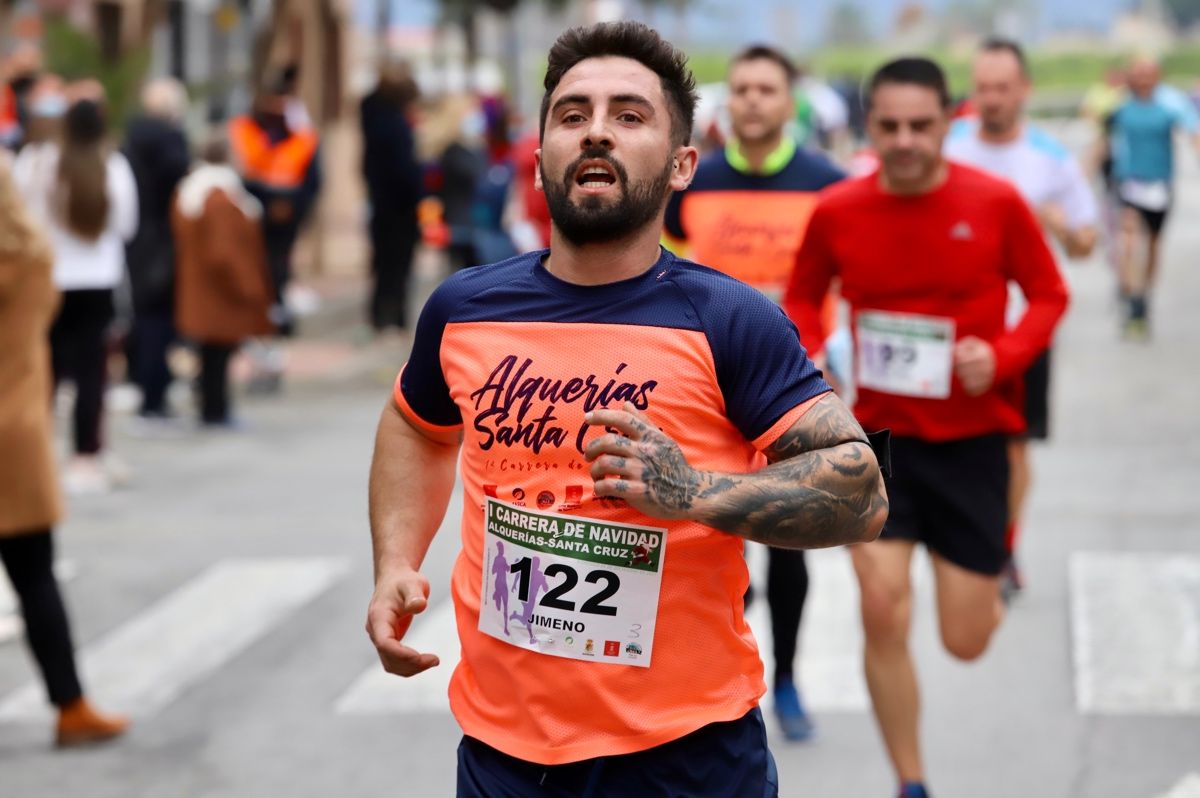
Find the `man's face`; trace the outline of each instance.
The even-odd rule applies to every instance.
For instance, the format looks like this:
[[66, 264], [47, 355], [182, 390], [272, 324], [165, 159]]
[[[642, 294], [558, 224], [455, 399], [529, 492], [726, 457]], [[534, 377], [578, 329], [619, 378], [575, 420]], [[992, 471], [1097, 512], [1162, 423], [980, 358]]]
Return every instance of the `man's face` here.
[[1128, 72], [1128, 80], [1130, 89], [1136, 94], [1143, 97], [1152, 94], [1160, 79], [1160, 69], [1154, 62], [1146, 60], [1138, 60], [1131, 65]]
[[991, 51], [978, 54], [973, 65], [972, 78], [972, 99], [979, 115], [981, 124], [987, 132], [998, 135], [1010, 133], [1020, 124], [1023, 109], [1031, 87], [1016, 57], [1008, 51]]
[[560, 232], [575, 245], [624, 239], [651, 224], [661, 224], [660, 215], [670, 192], [687, 186], [695, 160], [695, 148], [674, 144], [670, 111], [658, 75], [636, 61], [621, 57], [588, 58], [567, 71], [551, 96], [534, 184], [545, 192], [552, 220]]
[[729, 107], [732, 129], [735, 137], [741, 142], [753, 143], [777, 139], [794, 113], [794, 104], [786, 71], [781, 65], [769, 59], [760, 58], [736, 63], [731, 69], [729, 77]]
[[916, 84], [898, 83], [885, 83], [874, 91], [868, 116], [868, 131], [873, 146], [879, 155], [884, 173], [892, 184], [911, 184], [931, 177], [942, 162], [942, 145], [949, 126], [949, 119], [936, 91]]

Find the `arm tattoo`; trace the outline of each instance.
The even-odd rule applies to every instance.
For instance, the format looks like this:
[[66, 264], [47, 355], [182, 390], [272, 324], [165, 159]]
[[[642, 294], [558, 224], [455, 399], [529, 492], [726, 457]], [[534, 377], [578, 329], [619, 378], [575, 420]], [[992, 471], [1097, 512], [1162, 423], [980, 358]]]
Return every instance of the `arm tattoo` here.
[[795, 425], [781, 436], [765, 453], [772, 464], [756, 473], [740, 475], [702, 473], [698, 495], [707, 502], [702, 522], [736, 535], [770, 545], [788, 548], [813, 548], [838, 545], [874, 539], [886, 518], [887, 500], [877, 462], [860, 426], [837, 397], [826, 396], [811, 407]]

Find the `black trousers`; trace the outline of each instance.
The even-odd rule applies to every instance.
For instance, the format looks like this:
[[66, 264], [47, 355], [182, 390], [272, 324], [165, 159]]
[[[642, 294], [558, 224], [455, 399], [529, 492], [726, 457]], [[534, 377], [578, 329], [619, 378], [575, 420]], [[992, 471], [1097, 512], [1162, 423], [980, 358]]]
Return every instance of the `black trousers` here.
[[133, 325], [134, 347], [134, 378], [142, 392], [142, 401], [140, 412], [144, 415], [163, 415], [166, 411], [166, 395], [172, 378], [167, 361], [167, 353], [174, 336], [172, 318], [167, 314], [148, 314], [135, 317]]
[[285, 300], [286, 290], [292, 275], [292, 255], [299, 231], [298, 226], [266, 224], [264, 228], [264, 235], [269, 274], [274, 292], [275, 302], [271, 312], [281, 337], [291, 337], [294, 333], [294, 321], [287, 309]]
[[774, 676], [776, 684], [783, 677], [792, 677], [803, 610], [807, 595], [809, 579], [803, 550], [782, 549], [771, 547], [768, 552], [767, 598], [770, 610], [774, 648], [775, 669]]
[[201, 343], [200, 348], [200, 400], [202, 421], [206, 424], [221, 424], [230, 420], [230, 405], [228, 385], [228, 367], [236, 346], [232, 345]]
[[391, 326], [403, 328], [407, 326], [408, 285], [415, 251], [419, 236], [419, 229], [415, 224], [415, 220], [405, 220], [398, 215], [379, 213], [371, 216], [370, 231], [372, 250], [372, 270], [374, 282], [369, 313], [371, 326], [378, 331]]
[[53, 542], [50, 530], [45, 529], [17, 536], [0, 537], [0, 557], [19, 600], [28, 642], [52, 703], [60, 707], [80, 698], [82, 694], [65, 607], [53, 571]]
[[76, 385], [76, 397], [73, 412], [73, 428], [75, 452], [82, 455], [94, 455], [101, 450], [101, 422], [106, 376], [106, 331], [114, 316], [112, 289], [64, 290], [60, 310], [50, 332], [53, 369], [56, 384], [67, 378]]

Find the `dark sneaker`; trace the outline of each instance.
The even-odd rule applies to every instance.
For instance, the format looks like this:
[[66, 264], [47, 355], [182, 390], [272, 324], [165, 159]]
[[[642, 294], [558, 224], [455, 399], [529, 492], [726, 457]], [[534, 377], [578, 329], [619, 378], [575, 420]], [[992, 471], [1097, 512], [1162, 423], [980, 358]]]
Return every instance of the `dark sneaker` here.
[[1022, 591], [1024, 587], [1023, 577], [1014, 559], [1010, 559], [1001, 574], [1001, 597], [1005, 605], [1008, 605], [1014, 597]]
[[897, 798], [930, 798], [925, 786], [921, 783], [910, 782], [902, 785]]
[[811, 739], [815, 732], [815, 726], [803, 708], [799, 693], [792, 679], [785, 677], [778, 681], [774, 690], [774, 712], [786, 739], [793, 741], [806, 741]]

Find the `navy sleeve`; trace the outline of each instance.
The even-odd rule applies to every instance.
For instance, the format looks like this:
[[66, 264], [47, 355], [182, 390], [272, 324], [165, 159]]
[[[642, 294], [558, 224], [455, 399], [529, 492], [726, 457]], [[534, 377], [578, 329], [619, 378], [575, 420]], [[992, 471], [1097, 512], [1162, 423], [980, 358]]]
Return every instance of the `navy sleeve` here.
[[715, 358], [718, 381], [725, 401], [727, 415], [748, 441], [756, 441], [790, 410], [831, 389], [807, 355], [796, 329], [780, 307], [756, 291], [733, 280], [721, 280], [707, 298], [707, 308], [699, 308]]
[[687, 240], [687, 234], [682, 225], [681, 210], [683, 200], [686, 190], [672, 193], [667, 205], [664, 226], [667, 234], [674, 239], [682, 241]]
[[434, 426], [459, 426], [462, 422], [460, 411], [453, 400], [441, 366], [440, 353], [443, 334], [451, 312], [462, 300], [461, 291], [455, 290], [456, 279], [452, 277], [435, 290], [421, 312], [416, 328], [410, 357], [402, 372], [398, 388], [408, 406], [422, 421]]

